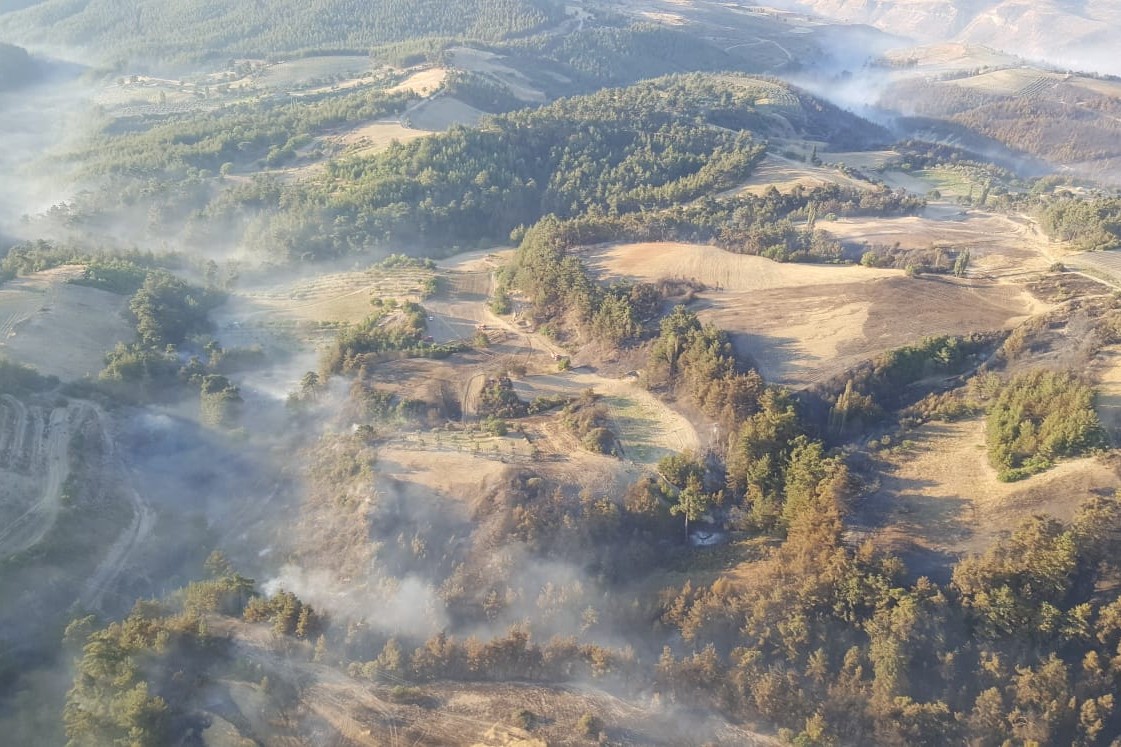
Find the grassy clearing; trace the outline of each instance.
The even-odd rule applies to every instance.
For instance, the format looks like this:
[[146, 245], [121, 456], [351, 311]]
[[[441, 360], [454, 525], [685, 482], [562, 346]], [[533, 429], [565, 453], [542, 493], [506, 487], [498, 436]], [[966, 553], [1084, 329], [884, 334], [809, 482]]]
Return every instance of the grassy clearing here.
[[[962, 553], [984, 551], [1002, 532], [1013, 530], [1023, 517], [1032, 513], [1045, 513], [1067, 521], [1083, 500], [1100, 491], [1113, 491], [1121, 482], [1112, 468], [1092, 457], [1064, 461], [1048, 471], [1015, 483], [1001, 482], [988, 459], [983, 418], [950, 423], [929, 423], [909, 433], [891, 449], [876, 451], [880, 474], [878, 489], [861, 501], [850, 523], [882, 547], [917, 558], [954, 557]], [[929, 570], [920, 561], [918, 572]]]
[[421, 70], [412, 74], [404, 80], [392, 87], [387, 89], [387, 93], [394, 93], [404, 91], [410, 91], [418, 95], [427, 95], [436, 91], [446, 81], [449, 71], [445, 68], [438, 67], [425, 70]]
[[978, 196], [984, 185], [975, 182], [960, 172], [951, 169], [941, 168], [919, 170], [912, 172], [913, 176], [929, 184], [931, 189], [938, 189], [944, 197], [967, 197], [971, 195]]
[[380, 121], [366, 124], [342, 134], [329, 136], [328, 141], [348, 147], [346, 155], [363, 157], [375, 154], [384, 150], [395, 141], [403, 143], [431, 134], [426, 131], [406, 127], [397, 122]]
[[694, 280], [711, 288], [732, 291], [755, 291], [812, 286], [871, 282], [881, 278], [900, 276], [900, 272], [852, 266], [845, 267], [806, 264], [778, 263], [762, 257], [736, 254], [707, 245], [667, 242], [622, 244], [588, 251], [584, 256], [590, 268], [604, 275], [651, 282], [669, 278]]
[[409, 267], [373, 267], [363, 271], [334, 273], [265, 288], [249, 289], [233, 296], [222, 311], [221, 316], [239, 323], [288, 322], [338, 323], [360, 321], [370, 315], [372, 298], [418, 300], [423, 296], [426, 283], [437, 274], [432, 270]]

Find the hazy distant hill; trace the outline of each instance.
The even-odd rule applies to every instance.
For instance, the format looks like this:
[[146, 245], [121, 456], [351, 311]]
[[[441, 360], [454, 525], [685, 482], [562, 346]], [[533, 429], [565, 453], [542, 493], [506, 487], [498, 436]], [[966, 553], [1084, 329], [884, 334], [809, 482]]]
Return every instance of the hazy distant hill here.
[[[81, 48], [96, 57], [96, 62], [194, 60], [210, 58], [256, 57], [305, 51], [364, 50], [381, 44], [436, 37], [467, 37], [491, 41], [534, 29], [564, 19], [563, 8], [552, 0], [257, 0], [253, 2], [228, 2], [224, 0], [140, 0], [130, 3], [96, 0], [80, 4], [67, 0], [48, 0], [0, 16], [0, 37], [10, 41], [33, 42]], [[0, 10], [24, 4], [7, 2]]]
[[40, 69], [28, 52], [22, 48], [6, 44], [0, 43], [0, 91], [10, 90], [32, 82], [40, 75]]
[[836, 0], [786, 0], [785, 5], [839, 20], [873, 25], [883, 30], [925, 42], [951, 40], [980, 44], [1062, 64], [1114, 73], [1121, 72], [1121, 60], [1115, 52], [1121, 45], [1121, 0], [1099, 0], [1089, 3], [1071, 0]]

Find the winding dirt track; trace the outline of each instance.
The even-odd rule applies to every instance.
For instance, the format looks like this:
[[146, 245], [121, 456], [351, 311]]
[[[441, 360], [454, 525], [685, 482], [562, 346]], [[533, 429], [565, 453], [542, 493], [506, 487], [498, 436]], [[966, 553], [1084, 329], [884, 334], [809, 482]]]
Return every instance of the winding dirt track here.
[[106, 448], [106, 467], [116, 467], [114, 471], [122, 477], [121, 486], [132, 507], [133, 517], [129, 525], [122, 531], [101, 562], [84, 586], [78, 600], [80, 605], [87, 609], [97, 609], [105, 595], [120, 577], [138, 546], [148, 537], [154, 525], [156, 516], [154, 511], [134, 487], [118, 454], [104, 414], [98, 409], [97, 416]]
[[[34, 473], [43, 472], [43, 488], [39, 499], [0, 531], [0, 557], [10, 557], [26, 551], [41, 542], [54, 525], [61, 507], [63, 488], [70, 471], [69, 446], [72, 427], [86, 417], [90, 406], [82, 403], [70, 408], [56, 408], [50, 413], [49, 423], [45, 423], [40, 410], [32, 407], [31, 416], [25, 404], [6, 394], [4, 400], [15, 409], [17, 414], [16, 433], [18, 446], [10, 452], [9, 467], [18, 458], [22, 466]], [[25, 450], [27, 424], [30, 424], [32, 439]]]
[[72, 400], [68, 406], [50, 409], [25, 403], [10, 394], [0, 397], [0, 468], [10, 473], [29, 477], [38, 484], [38, 498], [0, 528], [0, 561], [24, 553], [43, 542], [55, 525], [61, 510], [64, 488], [71, 472], [70, 446], [72, 436], [93, 418], [97, 423], [106, 450], [102, 470], [103, 479], [115, 479], [130, 502], [133, 512], [132, 520], [121, 532], [83, 587], [78, 602], [87, 609], [97, 608], [105, 594], [122, 574], [139, 544], [148, 536], [155, 522], [155, 513], [132, 486], [125, 467], [115, 451], [107, 417], [97, 406], [89, 402]]

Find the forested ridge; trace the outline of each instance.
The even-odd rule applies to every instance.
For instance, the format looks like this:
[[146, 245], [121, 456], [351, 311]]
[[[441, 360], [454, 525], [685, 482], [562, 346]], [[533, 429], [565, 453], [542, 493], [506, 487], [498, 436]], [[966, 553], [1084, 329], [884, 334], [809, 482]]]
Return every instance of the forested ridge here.
[[110, 122], [81, 148], [66, 157], [79, 164], [82, 175], [93, 178], [108, 175], [167, 179], [182, 178], [203, 169], [216, 175], [226, 163], [239, 168], [260, 164], [271, 167], [282, 165], [295, 158], [295, 151], [310, 144], [313, 136], [328, 128], [376, 119], [399, 113], [405, 109], [411, 97], [407, 92], [389, 94], [378, 91], [364, 91], [325, 99], [294, 102], [285, 97], [265, 97], [226, 106], [210, 112], [170, 116], [136, 132], [119, 132], [120, 124]]
[[79, 4], [58, 0], [48, 0], [0, 18], [0, 33], [14, 37], [46, 40], [48, 33], [51, 43], [88, 47], [105, 66], [129, 61], [157, 68], [162, 63], [223, 62], [232, 57], [265, 57], [309, 52], [352, 51], [364, 53], [376, 46], [431, 37], [456, 37], [493, 40], [538, 28], [563, 19], [563, 7], [551, 0], [320, 0], [273, 0], [251, 3], [230, 3], [219, 0], [179, 0], [169, 3], [152, 0], [123, 4], [102, 0]]
[[[873, 142], [883, 135], [878, 128], [798, 92], [791, 93], [797, 103], [776, 111], [761, 102], [787, 89], [775, 83], [751, 78], [690, 75], [664, 78], [490, 118], [476, 129], [457, 127], [444, 134], [392, 146], [374, 157], [330, 162], [324, 179], [294, 187], [284, 199], [285, 209], [270, 217], [262, 235], [248, 237], [252, 244], [266, 239], [271, 250], [325, 258], [376, 245], [442, 248], [503, 240], [518, 225], [531, 225], [548, 213], [564, 218], [588, 214], [621, 215], [671, 206], [729, 188], [746, 177], [764, 151], [763, 137], [795, 127], [808, 134], [826, 134], [851, 145]], [[252, 189], [236, 199], [252, 199]]]

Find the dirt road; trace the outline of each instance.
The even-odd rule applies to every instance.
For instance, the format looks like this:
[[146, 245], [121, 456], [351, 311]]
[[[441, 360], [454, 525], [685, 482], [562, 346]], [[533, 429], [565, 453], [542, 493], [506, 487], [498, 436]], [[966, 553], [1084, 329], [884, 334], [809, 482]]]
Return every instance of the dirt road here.
[[155, 523], [156, 515], [147, 502], [134, 487], [130, 478], [131, 471], [127, 470], [118, 454], [104, 413], [97, 408], [96, 413], [106, 448], [106, 470], [112, 470], [121, 477], [120, 485], [132, 508], [133, 516], [129, 525], [125, 527], [83, 587], [78, 602], [84, 609], [95, 609], [99, 607], [104, 597], [126, 568], [133, 554], [150, 533]]
[[[9, 395], [4, 395], [5, 402], [16, 410], [17, 416], [15, 420], [17, 440], [9, 454], [9, 467], [19, 466], [42, 478], [40, 497], [31, 506], [0, 530], [0, 557], [5, 558], [21, 553], [40, 543], [54, 525], [61, 508], [63, 488], [70, 471], [69, 449], [72, 427], [88, 415], [88, 406], [83, 404], [52, 409], [48, 422], [44, 422], [40, 408], [28, 408], [20, 401]], [[29, 420], [31, 439], [24, 439]], [[18, 457], [18, 465], [13, 463]]]

